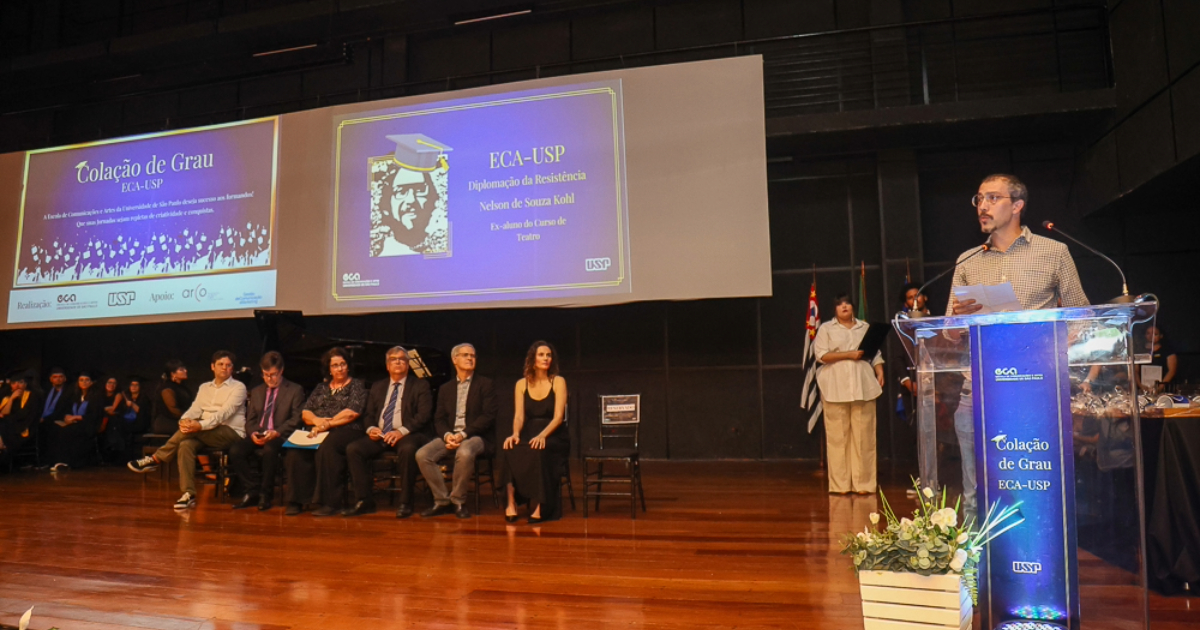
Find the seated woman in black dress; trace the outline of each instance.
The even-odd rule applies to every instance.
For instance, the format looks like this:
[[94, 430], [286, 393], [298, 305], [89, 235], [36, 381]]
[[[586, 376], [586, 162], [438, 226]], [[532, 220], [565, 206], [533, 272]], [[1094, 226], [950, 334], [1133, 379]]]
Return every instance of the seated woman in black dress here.
[[77, 380], [77, 385], [69, 395], [67, 410], [62, 420], [48, 423], [48, 460], [56, 463], [51, 468], [52, 473], [68, 468], [77, 468], [86, 465], [94, 451], [96, 435], [103, 415], [104, 398], [100, 388], [95, 386], [90, 373], [85, 371], [80, 374]]
[[350, 376], [347, 350], [334, 346], [321, 357], [322, 366], [328, 378], [316, 386], [303, 406], [302, 418], [310, 435], [329, 434], [317, 449], [289, 448], [285, 461], [288, 478], [286, 516], [299, 515], [306, 504], [320, 502], [321, 506], [313, 513], [317, 516], [329, 516], [341, 510], [345, 484], [342, 479], [346, 470], [345, 448], [351, 442], [366, 434], [360, 416], [366, 405], [368, 391], [361, 381]]
[[544, 341], [537, 341], [530, 348], [525, 359], [524, 377], [516, 383], [513, 434], [505, 440], [500, 455], [500, 483], [507, 486], [508, 501], [505, 513], [506, 522], [516, 522], [518, 502], [529, 502], [532, 507], [528, 522], [534, 524], [561, 519], [562, 512], [560, 483], [570, 450], [570, 437], [564, 421], [568, 393], [565, 379], [558, 375], [557, 355], [552, 345]]

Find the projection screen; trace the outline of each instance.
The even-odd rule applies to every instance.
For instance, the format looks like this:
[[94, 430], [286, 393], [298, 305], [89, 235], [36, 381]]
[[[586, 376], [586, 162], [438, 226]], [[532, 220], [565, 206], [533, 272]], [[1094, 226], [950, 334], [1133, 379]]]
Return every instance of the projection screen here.
[[217, 126], [0, 155], [0, 218], [9, 236], [0, 241], [0, 268], [8, 273], [6, 327], [125, 323], [247, 316], [256, 308], [278, 308], [320, 314], [459, 308], [602, 305], [634, 301], [766, 296], [771, 294], [761, 58], [757, 56], [552, 78], [460, 91], [325, 108]]

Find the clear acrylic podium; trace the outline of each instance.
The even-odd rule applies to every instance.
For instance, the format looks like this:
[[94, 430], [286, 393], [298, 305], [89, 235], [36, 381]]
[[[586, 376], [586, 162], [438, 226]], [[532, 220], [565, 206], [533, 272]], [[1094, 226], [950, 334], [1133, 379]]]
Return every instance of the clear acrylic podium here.
[[980, 569], [980, 606], [984, 628], [1149, 628], [1146, 582], [1144, 482], [1135, 365], [1149, 362], [1148, 350], [1140, 350], [1145, 328], [1152, 327], [1158, 304], [1151, 295], [1131, 302], [1083, 307], [912, 319], [900, 315], [892, 322], [915, 368], [919, 466], [922, 485], [960, 495], [982, 515], [993, 502], [1009, 505], [1021, 500], [1024, 523], [990, 545]]

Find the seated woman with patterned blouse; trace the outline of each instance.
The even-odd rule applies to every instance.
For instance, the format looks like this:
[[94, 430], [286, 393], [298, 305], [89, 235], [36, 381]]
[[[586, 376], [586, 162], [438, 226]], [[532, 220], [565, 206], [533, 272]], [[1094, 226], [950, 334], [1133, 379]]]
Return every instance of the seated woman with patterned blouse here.
[[361, 381], [350, 377], [347, 350], [335, 346], [322, 355], [322, 365], [328, 378], [314, 389], [303, 407], [302, 418], [311, 436], [315, 437], [323, 433], [329, 433], [316, 450], [296, 448], [290, 448], [285, 461], [289, 480], [286, 516], [299, 515], [307, 503], [321, 504], [313, 516], [327, 516], [340, 511], [344, 493], [344, 485], [341, 480], [346, 470], [345, 446], [361, 436], [364, 430], [360, 417], [367, 400], [367, 390]]

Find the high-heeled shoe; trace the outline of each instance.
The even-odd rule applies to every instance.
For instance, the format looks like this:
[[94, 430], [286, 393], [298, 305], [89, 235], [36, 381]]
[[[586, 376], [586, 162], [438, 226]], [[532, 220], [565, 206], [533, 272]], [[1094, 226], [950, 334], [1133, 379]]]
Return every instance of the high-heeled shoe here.
[[506, 514], [504, 518], [507, 523], [514, 523], [519, 519], [518, 515], [508, 515]]

